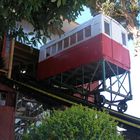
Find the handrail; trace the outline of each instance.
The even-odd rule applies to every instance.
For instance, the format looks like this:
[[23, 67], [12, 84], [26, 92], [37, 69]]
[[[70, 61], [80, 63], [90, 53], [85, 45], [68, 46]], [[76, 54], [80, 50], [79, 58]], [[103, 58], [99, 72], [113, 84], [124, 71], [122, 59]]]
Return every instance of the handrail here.
[[[71, 105], [76, 105], [80, 103], [90, 107], [93, 107], [93, 104], [91, 103], [84, 102], [84, 100], [76, 98], [77, 97], [68, 96], [70, 95], [66, 95], [64, 96], [68, 98], [64, 98], [64, 97], [52, 93], [32, 86], [15, 80], [9, 79], [5, 79], [8, 81], [14, 84], [16, 84], [24, 87], [25, 88], [31, 89], [32, 90], [37, 92], [33, 92], [36, 94], [41, 93], [44, 95], [54, 98], [63, 102], [65, 102]], [[118, 122], [131, 127], [138, 129], [140, 132], [140, 118], [135, 117], [127, 114], [117, 112], [117, 111], [105, 108], [104, 109], [108, 111], [111, 116], [117, 121], [118, 121]]]

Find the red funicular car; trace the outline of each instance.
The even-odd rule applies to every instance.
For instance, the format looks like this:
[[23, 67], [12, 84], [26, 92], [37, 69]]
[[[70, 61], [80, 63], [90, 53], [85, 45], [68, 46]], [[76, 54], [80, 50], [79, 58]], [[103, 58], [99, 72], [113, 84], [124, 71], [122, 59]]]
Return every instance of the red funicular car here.
[[[127, 31], [118, 22], [111, 18], [102, 14], [98, 14], [88, 21], [69, 32], [66, 33], [57, 39], [50, 41], [48, 44], [41, 47], [40, 50], [37, 77], [39, 80], [43, 80], [50, 79], [56, 77], [56, 80], [63, 81], [64, 84], [71, 85], [77, 87], [80, 85], [89, 83], [101, 80], [103, 84], [103, 89], [99, 88], [98, 89], [99, 92], [106, 91], [112, 93], [116, 96], [118, 95], [123, 98], [122, 101], [130, 99], [131, 92], [129, 90], [124, 96], [124, 92], [120, 94], [121, 88], [115, 91], [111, 90], [114, 88], [106, 88], [105, 82], [107, 78], [113, 77], [117, 75], [123, 74], [127, 72], [129, 76], [130, 64], [130, 60], [129, 51], [127, 47], [128, 45]], [[111, 95], [110, 104], [117, 103], [115, 102], [120, 102], [120, 99], [116, 100], [116, 98]], [[105, 60], [105, 64], [101, 67], [97, 68], [98, 63]], [[124, 84], [119, 82], [121, 86]], [[111, 83], [110, 87], [114, 85]], [[94, 75], [93, 79], [91, 77]]]

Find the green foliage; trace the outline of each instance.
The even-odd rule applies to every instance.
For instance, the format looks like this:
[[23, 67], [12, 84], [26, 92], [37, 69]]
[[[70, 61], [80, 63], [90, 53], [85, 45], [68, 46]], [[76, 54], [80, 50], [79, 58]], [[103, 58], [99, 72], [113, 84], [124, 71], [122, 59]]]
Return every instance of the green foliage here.
[[69, 108], [64, 111], [54, 111], [53, 115], [50, 117], [45, 117], [41, 124], [37, 127], [34, 126], [29, 129], [29, 133], [25, 134], [24, 139], [25, 140], [123, 140], [123, 137], [117, 133], [116, 125], [117, 125], [108, 114], [104, 112], [100, 112], [96, 110], [90, 109], [86, 107], [80, 106], [74, 106], [70, 108]]
[[[132, 0], [128, 1], [124, 0], [25, 0], [1, 0], [0, 3], [0, 39], [2, 39], [4, 34], [4, 33], [8, 33], [14, 37], [18, 37], [20, 41], [28, 43], [30, 45], [35, 45], [42, 40], [44, 44], [45, 42], [46, 44], [46, 37], [50, 37], [52, 33], [53, 34], [61, 34], [63, 33], [62, 28], [63, 24], [63, 20], [68, 19], [68, 21], [73, 21], [77, 18], [81, 11], [83, 11], [83, 5], [84, 5], [88, 6], [91, 10], [93, 16], [95, 12], [97, 12], [101, 11], [110, 16], [117, 19], [118, 20], [122, 19], [126, 21], [127, 25], [130, 25], [134, 30], [134, 27], [138, 27], [138, 23], [139, 23], [136, 17], [140, 11], [140, 1], [138, 0]], [[16, 25], [22, 21], [23, 20], [24, 20], [32, 24], [34, 29], [33, 30], [32, 35], [29, 34], [31, 33], [25, 33], [22, 26], [18, 26]], [[129, 30], [133, 35], [133, 31], [130, 31], [130, 27]]]
[[36, 44], [36, 41], [45, 37], [50, 37], [51, 34], [61, 34], [62, 32], [61, 27], [62, 29], [63, 21], [64, 19], [68, 19], [70, 21], [74, 21], [83, 9], [83, 4], [85, 4], [85, 0], [1, 0], [0, 3], [0, 38], [2, 38], [5, 32], [6, 33], [10, 33], [13, 37], [17, 37], [17, 35], [21, 42], [21, 40], [25, 41], [29, 43], [28, 37], [30, 33], [24, 33], [22, 27], [23, 26], [18, 27], [17, 24], [23, 20], [27, 21], [27, 22], [32, 24], [34, 29], [33, 34], [34, 32], [33, 37], [35, 37], [31, 40], [32, 44]]
[[[107, 15], [111, 16], [120, 22], [121, 21], [126, 22], [126, 25], [131, 26], [131, 28], [135, 28], [136, 26], [136, 29], [139, 25], [138, 26], [139, 21], [138, 21], [137, 17], [140, 12], [140, 1], [138, 0], [128, 0], [130, 1], [122, 0], [87, 0], [87, 5], [90, 9], [92, 14], [94, 14], [96, 12], [102, 12]], [[127, 29], [131, 32], [132, 32], [129, 28]]]

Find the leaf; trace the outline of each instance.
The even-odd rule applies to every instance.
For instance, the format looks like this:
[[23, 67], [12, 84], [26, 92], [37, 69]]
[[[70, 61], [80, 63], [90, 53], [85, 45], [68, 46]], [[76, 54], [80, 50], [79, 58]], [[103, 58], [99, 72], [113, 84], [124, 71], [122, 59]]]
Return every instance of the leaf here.
[[28, 35], [34, 35], [34, 32], [29, 32]]
[[66, 0], [62, 0], [62, 5], [65, 5], [66, 4]]
[[[120, 136], [122, 135], [119, 136], [116, 130], [116, 126], [117, 124], [113, 121], [109, 115], [104, 112], [100, 112], [93, 109], [90, 109], [86, 107], [80, 106], [74, 106], [65, 110], [66, 111], [55, 111], [54, 109], [52, 116], [46, 116], [44, 120], [45, 121], [42, 121], [41, 125], [36, 128], [31, 129], [34, 131], [29, 131], [29, 135], [24, 135], [28, 138], [25, 140], [32, 140], [36, 139], [40, 140], [45, 139], [52, 139], [77, 140], [75, 139], [88, 140], [88, 139], [92, 140], [96, 139], [101, 140], [101, 139], [108, 140], [112, 140], [112, 139], [116, 140], [120, 140], [124, 139]], [[94, 119], [97, 114], [99, 116], [98, 119]], [[32, 139], [30, 139], [30, 136], [32, 136]]]
[[57, 7], [60, 7], [62, 3], [61, 4], [61, 0], [58, 0], [57, 3]]
[[41, 39], [38, 38], [37, 40], [40, 45], [42, 45]]
[[51, 2], [56, 2], [56, 0], [51, 0]]
[[35, 47], [37, 44], [36, 40], [32, 40], [34, 41], [32, 42]]
[[42, 40], [45, 45], [47, 41], [47, 38], [44, 36]]
[[22, 4], [23, 0], [18, 0], [18, 3], [19, 5]]

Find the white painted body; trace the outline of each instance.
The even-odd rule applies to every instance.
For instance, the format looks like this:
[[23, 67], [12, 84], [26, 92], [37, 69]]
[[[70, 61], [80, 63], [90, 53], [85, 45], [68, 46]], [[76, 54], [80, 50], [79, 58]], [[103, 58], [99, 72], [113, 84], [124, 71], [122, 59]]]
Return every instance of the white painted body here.
[[[127, 36], [127, 32], [122, 26], [122, 25], [110, 17], [106, 16], [102, 14], [98, 14], [100, 15], [97, 15], [90, 20], [80, 25], [76, 28], [68, 32], [67, 32], [60, 37], [59, 37], [56, 39], [51, 41], [47, 44], [41, 47], [40, 50], [39, 58], [39, 62], [46, 60], [46, 59], [55, 55], [61, 52], [74, 46], [83, 42], [100, 34], [104, 34], [110, 38], [111, 39], [117, 42], [123, 46], [123, 47], [127, 48], [128, 40]], [[85, 28], [87, 27], [90, 26], [91, 33], [90, 36], [86, 37], [85, 36]], [[83, 30], [83, 39], [79, 41], [77, 35], [79, 31], [80, 31]], [[70, 43], [71, 36], [73, 35], [76, 34], [76, 42], [73, 44]], [[105, 21], [109, 26], [109, 35], [106, 33], [105, 32]], [[68, 45], [65, 49], [64, 41], [67, 37], [69, 41], [68, 44]], [[62, 48], [60, 51], [58, 48], [58, 44], [61, 40], [62, 42]], [[124, 34], [125, 42], [123, 44], [122, 33]], [[49, 55], [45, 55], [48, 53], [49, 53]]]

